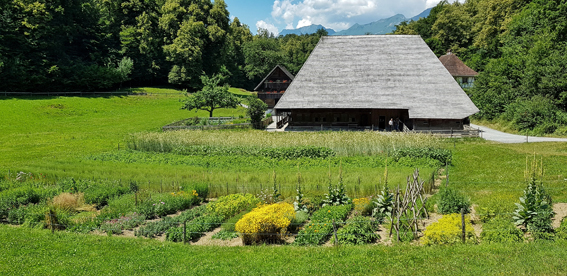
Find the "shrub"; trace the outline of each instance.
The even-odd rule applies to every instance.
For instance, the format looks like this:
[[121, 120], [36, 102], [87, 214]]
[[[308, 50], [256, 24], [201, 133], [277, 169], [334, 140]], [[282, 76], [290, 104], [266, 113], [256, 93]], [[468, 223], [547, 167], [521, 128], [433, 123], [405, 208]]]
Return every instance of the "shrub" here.
[[360, 199], [355, 199], [353, 200], [354, 210], [354, 214], [357, 215], [361, 215], [363, 216], [371, 214], [373, 208], [372, 207], [372, 202], [367, 198], [358, 198]]
[[339, 244], [358, 245], [375, 242], [379, 237], [379, 235], [375, 233], [376, 229], [377, 223], [370, 218], [361, 216], [355, 216], [347, 220], [344, 226], [337, 231], [337, 236]]
[[40, 195], [36, 190], [29, 187], [20, 187], [8, 190], [0, 192], [0, 218], [5, 218], [8, 214], [11, 209], [16, 209], [22, 205], [26, 205], [31, 203], [35, 204], [40, 202]]
[[[444, 216], [436, 222], [427, 227], [421, 240], [421, 243], [425, 245], [442, 244], [453, 244], [462, 242], [462, 223], [460, 214], [450, 214]], [[470, 217], [468, 214], [465, 218], [465, 235], [466, 241], [476, 243], [476, 237], [470, 221]]]
[[511, 103], [506, 107], [506, 111], [502, 115], [502, 119], [509, 121], [520, 131], [534, 130], [534, 132], [538, 134], [553, 133], [557, 128], [557, 114], [560, 110], [551, 98], [540, 95], [536, 95], [531, 98], [518, 98], [515, 102]]
[[281, 239], [287, 232], [287, 228], [291, 222], [295, 217], [295, 211], [293, 205], [288, 203], [275, 203], [277, 204], [266, 205], [255, 208], [249, 213], [243, 216], [236, 224], [235, 230], [241, 234], [244, 245], [256, 244], [267, 241], [276, 241]]
[[523, 235], [522, 231], [518, 229], [514, 226], [513, 222], [507, 219], [501, 218], [494, 218], [488, 222], [483, 225], [483, 231], [480, 236], [483, 241], [490, 243], [506, 243], [519, 242], [523, 241]]
[[216, 201], [208, 204], [207, 207], [208, 210], [223, 217], [223, 220], [231, 217], [247, 209], [253, 208], [259, 204], [260, 200], [253, 195], [249, 194], [232, 194], [225, 196], [221, 197]]
[[252, 97], [248, 99], [248, 108], [246, 112], [247, 116], [249, 116], [252, 124], [255, 129], [262, 129], [263, 127], [262, 122], [265, 112], [268, 108], [267, 104], [263, 102], [263, 101], [256, 97]]
[[438, 212], [442, 214], [447, 214], [460, 213], [462, 208], [464, 212], [468, 214], [470, 211], [470, 203], [468, 199], [462, 194], [458, 191], [452, 188], [445, 188], [440, 191], [439, 195], [438, 208]]
[[324, 207], [312, 214], [311, 222], [305, 225], [298, 234], [293, 244], [302, 245], [317, 245], [321, 244], [327, 240], [333, 231], [333, 222], [342, 224], [352, 209], [352, 205], [329, 206]]
[[9, 211], [8, 218], [8, 222], [12, 224], [16, 224], [23, 225], [31, 227], [44, 226], [43, 220], [45, 219], [45, 214], [49, 209], [45, 203], [40, 203], [34, 204], [23, 205], [18, 208], [12, 209]]

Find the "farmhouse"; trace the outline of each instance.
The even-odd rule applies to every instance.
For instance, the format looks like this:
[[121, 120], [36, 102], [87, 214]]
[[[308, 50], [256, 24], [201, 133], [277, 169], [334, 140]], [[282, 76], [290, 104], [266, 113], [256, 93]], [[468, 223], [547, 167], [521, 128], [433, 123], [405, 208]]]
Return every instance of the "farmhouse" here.
[[447, 54], [438, 58], [441, 62], [449, 72], [461, 86], [463, 88], [471, 88], [474, 86], [474, 82], [475, 78], [478, 74], [478, 73], [466, 65], [454, 54], [449, 50]]
[[292, 128], [300, 126], [325, 127], [353, 127], [367, 129], [388, 129], [390, 119], [399, 119], [399, 129], [426, 130], [462, 129], [468, 122], [468, 117], [479, 111], [459, 85], [420, 36], [406, 35], [369, 35], [367, 36], [331, 36], [323, 37], [289, 87], [275, 107], [278, 116]]
[[265, 102], [270, 109], [276, 105], [291, 83], [295, 77], [282, 65], [276, 65], [272, 70], [257, 86], [253, 91], [257, 91], [258, 98]]

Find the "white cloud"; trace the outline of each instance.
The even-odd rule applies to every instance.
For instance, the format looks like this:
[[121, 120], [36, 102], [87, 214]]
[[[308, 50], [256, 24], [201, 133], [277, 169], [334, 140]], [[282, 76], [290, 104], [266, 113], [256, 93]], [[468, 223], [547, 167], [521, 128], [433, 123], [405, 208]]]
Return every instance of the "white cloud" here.
[[296, 28], [298, 29], [305, 26], [309, 26], [313, 24], [312, 23], [309, 19], [301, 19], [298, 23]]
[[274, 25], [266, 22], [262, 20], [261, 20], [256, 23], [256, 28], [259, 29], [265, 29], [277, 36], [279, 35], [279, 31], [277, 27]]
[[[402, 14], [408, 17], [412, 17], [420, 13], [427, 8], [435, 6], [440, 0], [331, 0], [275, 0], [272, 9], [271, 15], [277, 23], [284, 23], [287, 28], [292, 28], [296, 24], [297, 28], [314, 24], [320, 24], [326, 27], [338, 30], [347, 29], [355, 23], [364, 24], [372, 22], [398, 14]], [[456, 0], [451, 0], [448, 2], [453, 2]]]

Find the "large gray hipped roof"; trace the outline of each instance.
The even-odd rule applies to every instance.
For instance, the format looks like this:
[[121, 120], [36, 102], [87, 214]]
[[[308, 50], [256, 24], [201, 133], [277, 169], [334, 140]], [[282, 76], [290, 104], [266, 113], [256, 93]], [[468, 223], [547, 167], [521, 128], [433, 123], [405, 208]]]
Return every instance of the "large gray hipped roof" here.
[[420, 36], [402, 35], [374, 35], [370, 36], [341, 36], [323, 37], [276, 106], [275, 110], [288, 109], [409, 109], [409, 118], [420, 119], [462, 119], [478, 112], [477, 108]]

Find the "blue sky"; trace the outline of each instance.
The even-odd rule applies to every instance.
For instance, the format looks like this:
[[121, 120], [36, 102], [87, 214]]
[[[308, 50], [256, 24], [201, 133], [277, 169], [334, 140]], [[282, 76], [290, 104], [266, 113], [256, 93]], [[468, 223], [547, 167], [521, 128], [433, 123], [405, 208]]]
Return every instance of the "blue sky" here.
[[[365, 24], [398, 14], [402, 14], [408, 17], [412, 17], [431, 7], [435, 6], [440, 0], [225, 0], [232, 18], [237, 16], [241, 22], [249, 26], [251, 31], [255, 34], [259, 27], [267, 29], [272, 33], [277, 34], [284, 29], [293, 29], [314, 24], [319, 24], [337, 31], [347, 29], [356, 23]], [[456, 0], [448, 0], [453, 3]], [[462, 2], [465, 0], [457, 0]]]

